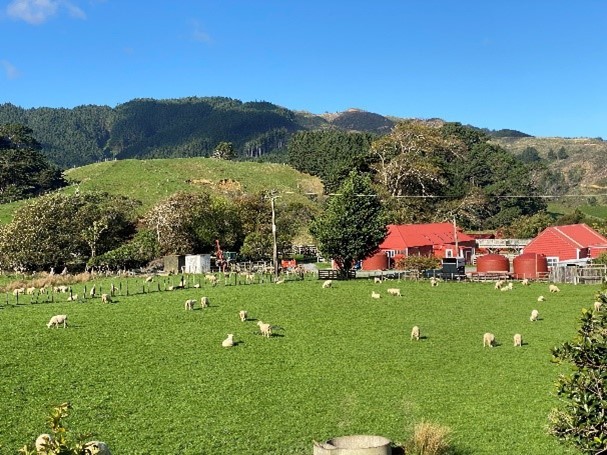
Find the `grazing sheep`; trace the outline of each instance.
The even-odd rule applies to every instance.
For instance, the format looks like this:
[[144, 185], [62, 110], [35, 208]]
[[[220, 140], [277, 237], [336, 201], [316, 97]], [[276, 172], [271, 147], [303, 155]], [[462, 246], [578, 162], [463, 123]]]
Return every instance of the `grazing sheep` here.
[[505, 291], [508, 292], [506, 291], [510, 291], [513, 289], [507, 286], [504, 286], [498, 289], [503, 292]]
[[201, 308], [205, 308], [210, 306], [210, 301], [208, 297], [204, 296], [200, 299]]
[[282, 284], [286, 281], [284, 279], [280, 279], [276, 281], [275, 284]]
[[372, 298], [377, 299], [381, 298], [381, 295], [380, 294], [373, 291], [372, 290], [371, 296]]
[[431, 287], [435, 287], [438, 286], [439, 282], [439, 280], [435, 277], [431, 277], [430, 280]]
[[554, 293], [560, 292], [560, 289], [555, 285], [551, 284], [550, 286], [549, 284], [549, 292]]
[[193, 287], [197, 289], [200, 288], [200, 284], [198, 283], [194, 284]]
[[65, 329], [67, 325], [67, 315], [54, 315], [47, 324], [47, 328], [49, 328], [54, 325], [57, 329], [61, 323]]
[[379, 277], [374, 277], [374, 283], [376, 284], [380, 284], [382, 283], [382, 279]]
[[513, 283], [511, 282], [510, 281], [507, 285], [508, 290], [513, 290]]
[[104, 293], [104, 294], [101, 295], [101, 302], [104, 303], [110, 303], [112, 302], [111, 298], [109, 294]]
[[147, 278], [146, 276], [145, 282], [147, 282], [148, 283], [153, 281], [153, 276], [148, 276]]
[[601, 310], [603, 303], [599, 301], [595, 301], [593, 305], [594, 307], [594, 311], [598, 312], [599, 311]]
[[185, 301], [185, 310], [193, 310], [196, 302], [197, 301], [193, 299], [189, 299]]
[[30, 287], [26, 288], [26, 294], [31, 295], [33, 295], [35, 293], [36, 289], [35, 287]]
[[388, 290], [387, 288], [387, 293], [390, 295], [401, 297], [401, 292], [399, 288], [389, 288]]
[[545, 301], [545, 297], [542, 295], [540, 295], [537, 299], [538, 302], [542, 302]]
[[519, 347], [522, 346], [522, 335], [517, 333], [518, 334], [515, 334], [513, 338], [514, 344], [515, 347]]
[[13, 295], [15, 296], [23, 294], [27, 291], [26, 290], [25, 288], [15, 288], [13, 291]]
[[420, 338], [420, 329], [418, 326], [414, 326], [412, 329], [411, 334], [411, 340], [419, 340]]
[[490, 346], [488, 347], [493, 347], [495, 344], [495, 338], [494, 334], [488, 332], [483, 335], [483, 347]]
[[332, 287], [333, 281], [331, 280], [327, 280], [323, 283], [322, 288], [328, 288]]
[[52, 288], [55, 293], [67, 293], [68, 291], [68, 286], [62, 285]]
[[494, 289], [498, 290], [502, 288], [504, 286], [505, 282], [506, 281], [500, 280], [499, 280], [495, 283], [494, 288]]
[[91, 441], [86, 443], [83, 447], [84, 452], [82, 453], [93, 455], [111, 455], [109, 448], [106, 443], [98, 441]]
[[254, 273], [249, 273], [245, 275], [245, 280], [247, 283], [251, 283], [255, 280], [256, 276]]
[[264, 323], [260, 320], [257, 324], [259, 326], [260, 332], [262, 335], [268, 338], [272, 336], [272, 327], [270, 324]]
[[530, 321], [537, 321], [539, 316], [539, 311], [535, 309], [531, 311]]
[[225, 347], [230, 347], [234, 346], [234, 341], [233, 339], [234, 335], [232, 334], [228, 334], [226, 339], [224, 341], [223, 339], [222, 346]]
[[53, 439], [51, 435], [49, 434], [40, 434], [36, 439], [35, 443], [35, 447], [38, 454], [42, 454], [51, 453], [46, 449], [51, 449], [50, 444], [52, 443]]
[[47, 290], [46, 285], [44, 286], [39, 289], [39, 293], [42, 294], [46, 294], [47, 292]]
[[78, 294], [75, 294], [68, 296], [67, 301], [77, 301], [78, 299]]
[[526, 278], [521, 281], [522, 286], [523, 285], [526, 286], [530, 285], [530, 283], [529, 279]]
[[244, 310], [240, 310], [242, 311], [239, 311], [239, 317], [241, 321], [241, 322], [245, 322], [247, 320], [248, 316], [248, 312]]

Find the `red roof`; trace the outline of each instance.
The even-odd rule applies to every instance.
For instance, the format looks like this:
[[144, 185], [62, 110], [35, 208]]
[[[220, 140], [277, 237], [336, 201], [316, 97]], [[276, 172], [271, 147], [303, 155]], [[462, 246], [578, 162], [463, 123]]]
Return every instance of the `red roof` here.
[[[417, 247], [432, 245], [455, 244], [454, 227], [452, 223], [445, 223], [419, 224], [397, 225], [388, 225], [388, 234], [385, 240], [380, 244], [379, 248], [384, 250], [388, 249], [399, 250], [404, 248]], [[458, 228], [457, 235], [457, 242], [463, 242], [470, 241], [474, 242], [474, 238], [468, 235], [463, 233]]]
[[[549, 227], [544, 230], [525, 247], [524, 252], [546, 249], [558, 251], [555, 242], [575, 249], [598, 248], [603, 248], [607, 247], [607, 238], [603, 236], [585, 224], [584, 223], [571, 225], [555, 226]], [[553, 240], [547, 241], [548, 237]], [[596, 255], [591, 252], [591, 256]], [[549, 250], [546, 254], [551, 253]]]

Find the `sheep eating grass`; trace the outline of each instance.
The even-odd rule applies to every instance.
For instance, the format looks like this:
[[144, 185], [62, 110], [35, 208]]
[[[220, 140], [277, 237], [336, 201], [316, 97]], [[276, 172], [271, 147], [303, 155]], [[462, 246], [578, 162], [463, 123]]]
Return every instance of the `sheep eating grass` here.
[[411, 334], [411, 340], [419, 340], [420, 338], [420, 329], [418, 326], [414, 326], [412, 329]]
[[533, 310], [532, 311], [530, 317], [530, 321], [537, 321], [539, 316], [539, 311], [535, 309]]
[[196, 302], [197, 301], [193, 299], [189, 299], [185, 301], [185, 306], [184, 304], [185, 310], [193, 310]]
[[328, 288], [332, 287], [333, 281], [331, 280], [327, 280], [323, 283], [322, 288]]
[[560, 290], [556, 285], [552, 284], [550, 285], [549, 286], [549, 292], [554, 293], [560, 292]]
[[542, 295], [540, 295], [537, 299], [538, 302], [542, 302], [545, 301], [545, 297]]
[[208, 297], [204, 296], [200, 299], [201, 308], [205, 308], [209, 306], [210, 305], [210, 301]]
[[488, 347], [493, 347], [495, 343], [495, 338], [494, 334], [488, 332], [483, 335], [483, 347], [490, 346]]
[[515, 334], [513, 338], [514, 345], [515, 347], [519, 347], [522, 346], [522, 338], [521, 334]]
[[399, 288], [389, 288], [388, 290], [387, 288], [387, 293], [390, 295], [401, 297], [401, 292]]
[[245, 322], [247, 320], [248, 316], [248, 312], [244, 310], [241, 310], [239, 313], [239, 317], [241, 321], [241, 322]]
[[57, 329], [61, 323], [65, 329], [67, 325], [67, 315], [54, 315], [47, 324], [47, 328], [49, 328], [54, 325]]
[[372, 290], [371, 296], [372, 298], [377, 299], [381, 298], [381, 295], [380, 294], [373, 291]]

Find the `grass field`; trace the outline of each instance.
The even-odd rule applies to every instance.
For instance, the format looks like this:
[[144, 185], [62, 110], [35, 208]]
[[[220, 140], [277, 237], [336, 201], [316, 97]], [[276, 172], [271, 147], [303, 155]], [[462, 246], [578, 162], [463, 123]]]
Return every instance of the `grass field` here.
[[[416, 422], [428, 421], [452, 427], [456, 454], [573, 454], [546, 433], [547, 413], [557, 404], [553, 386], [558, 373], [567, 369], [550, 363], [550, 348], [575, 336], [580, 309], [592, 305], [595, 286], [562, 286], [559, 294], [548, 294], [547, 284], [516, 286], [512, 292], [496, 292], [491, 283], [444, 283], [432, 289], [427, 282], [386, 282], [376, 286], [367, 280], [337, 282], [333, 289], [322, 289], [319, 280], [297, 282], [209, 287], [117, 297], [117, 303], [103, 305], [98, 298], [81, 302], [30, 303], [26, 297], [16, 306], [1, 302], [0, 368], [3, 374], [0, 390], [0, 453], [9, 455], [47, 429], [44, 419], [53, 405], [69, 400], [74, 407], [67, 426], [77, 433], [94, 432], [96, 439], [108, 442], [113, 454], [311, 454], [312, 442], [349, 434], [378, 434], [400, 443], [406, 440]], [[67, 329], [47, 329], [45, 324], [53, 314], [68, 314], [70, 325]], [[210, 296], [211, 307], [184, 312], [185, 299]], [[283, 327], [267, 340], [257, 333], [256, 319]], [[482, 348], [482, 334], [488, 331], [495, 333], [498, 347]], [[418, 342], [409, 341], [411, 326], [420, 325], [423, 339]], [[221, 348], [221, 341], [232, 332], [238, 344], [230, 349]], [[523, 334], [523, 348], [513, 348], [511, 336], [517, 332]], [[401, 287], [403, 298], [386, 296], [387, 287]], [[239, 322], [238, 310], [247, 309], [252, 321]], [[532, 324], [528, 316], [533, 308], [540, 310], [540, 320]], [[370, 299], [371, 289], [383, 293], [380, 300]], [[547, 302], [536, 302], [539, 294], [547, 295]], [[130, 292], [141, 286], [131, 281]], [[82, 295], [82, 283], [73, 288]]]

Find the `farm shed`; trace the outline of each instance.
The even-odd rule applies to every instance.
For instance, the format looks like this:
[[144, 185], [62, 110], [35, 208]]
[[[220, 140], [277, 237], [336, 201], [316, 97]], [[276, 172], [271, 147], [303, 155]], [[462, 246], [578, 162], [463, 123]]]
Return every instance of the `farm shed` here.
[[384, 241], [379, 245], [379, 249], [391, 258], [399, 254], [406, 256], [420, 255], [425, 256], [433, 256], [438, 258], [463, 257], [469, 261], [476, 248], [476, 240], [458, 229], [451, 223], [432, 223], [428, 224], [388, 225], [388, 234]]
[[536, 253], [545, 255], [547, 259], [549, 267], [553, 267], [559, 264], [574, 263], [586, 263], [589, 259], [597, 257], [602, 252], [607, 251], [607, 238], [603, 236], [585, 224], [579, 224], [548, 227], [535, 237], [523, 250], [524, 253]]
[[185, 255], [169, 255], [164, 257], [163, 264], [164, 272], [176, 273], [181, 273], [185, 265]]
[[208, 254], [201, 254], [197, 255], [185, 255], [185, 273], [199, 274], [206, 273], [211, 271], [211, 256]]

